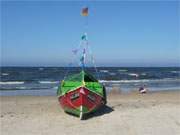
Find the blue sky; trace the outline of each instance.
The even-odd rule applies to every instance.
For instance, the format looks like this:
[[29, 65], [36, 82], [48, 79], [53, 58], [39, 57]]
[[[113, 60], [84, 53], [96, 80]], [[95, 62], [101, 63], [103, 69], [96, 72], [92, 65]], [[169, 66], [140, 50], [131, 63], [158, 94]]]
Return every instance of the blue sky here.
[[91, 49], [93, 52], [97, 66], [177, 66], [179, 61], [178, 32], [178, 2], [162, 1], [151, 1], [147, 2], [143, 1], [131, 1], [127, 2], [121, 1], [103, 1], [84, 2], [60, 1], [41, 1], [37, 2], [33, 1], [25, 2], [21, 1], [17, 2], [2, 2], [1, 5], [2, 10], [1, 17], [2, 18], [1, 23], [2, 28], [1, 33], [2, 40], [1, 45], [1, 65], [6, 66], [67, 66], [72, 59], [72, 55], [71, 50], [77, 46], [84, 30], [84, 23], [85, 19], [80, 15], [81, 8], [85, 5], [88, 5], [89, 9], [88, 26], [88, 37]]

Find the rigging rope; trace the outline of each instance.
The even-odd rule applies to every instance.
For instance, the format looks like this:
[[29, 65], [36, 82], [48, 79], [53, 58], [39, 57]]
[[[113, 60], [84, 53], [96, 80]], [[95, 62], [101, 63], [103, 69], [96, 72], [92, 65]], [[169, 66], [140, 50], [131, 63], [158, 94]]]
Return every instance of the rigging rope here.
[[[100, 79], [100, 75], [98, 71], [97, 67], [95, 63], [94, 57], [91, 50], [89, 45], [87, 32], [88, 30], [88, 17], [89, 13], [88, 9], [89, 10], [88, 6], [84, 7], [83, 6], [81, 13], [82, 17], [85, 19], [84, 22], [84, 31], [85, 31], [81, 37], [81, 40], [80, 40], [78, 48], [72, 50], [73, 56], [74, 56], [78, 57], [78, 53], [79, 55], [79, 59], [80, 61], [79, 66], [81, 66], [81, 67], [84, 71], [85, 66], [87, 66], [86, 62], [88, 62], [88, 61], [87, 57], [88, 59], [87, 53], [91, 54], [90, 55], [90, 62], [92, 63], [92, 67], [96, 68], [95, 69], [96, 75], [97, 73], [98, 80]], [[67, 73], [70, 73], [67, 71], [64, 78], [66, 77]]]

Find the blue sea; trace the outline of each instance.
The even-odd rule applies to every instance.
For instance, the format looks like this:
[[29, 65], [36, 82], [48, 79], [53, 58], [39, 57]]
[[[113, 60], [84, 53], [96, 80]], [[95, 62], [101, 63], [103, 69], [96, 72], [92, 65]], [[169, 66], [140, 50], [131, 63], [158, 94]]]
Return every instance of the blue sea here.
[[[180, 90], [180, 67], [98, 67], [97, 69], [93, 68], [86, 68], [86, 70], [92, 74], [103, 84], [104, 84], [108, 92], [115, 87], [122, 91], [127, 92], [133, 90], [138, 90], [139, 87], [145, 85], [149, 91], [172, 90]], [[56, 92], [61, 80], [63, 80], [66, 76], [80, 72], [81, 69], [76, 67], [1, 67], [0, 76], [0, 96], [27, 95], [36, 95], [40, 96], [49, 95], [56, 95]]]

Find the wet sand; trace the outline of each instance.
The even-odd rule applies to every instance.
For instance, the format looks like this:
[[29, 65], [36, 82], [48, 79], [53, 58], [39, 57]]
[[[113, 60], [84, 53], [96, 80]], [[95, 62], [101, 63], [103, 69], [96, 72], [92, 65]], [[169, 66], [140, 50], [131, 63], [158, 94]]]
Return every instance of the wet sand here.
[[107, 106], [103, 107], [95, 113], [90, 115], [84, 120], [79, 120], [79, 118], [65, 113], [60, 107], [56, 96], [18, 96], [0, 97], [1, 105], [0, 117], [1, 135], [71, 135], [87, 135], [91, 134], [96, 135], [180, 135], [180, 91], [178, 91], [150, 92], [146, 94], [140, 94], [135, 92], [124, 94], [114, 91], [108, 94], [108, 102]]

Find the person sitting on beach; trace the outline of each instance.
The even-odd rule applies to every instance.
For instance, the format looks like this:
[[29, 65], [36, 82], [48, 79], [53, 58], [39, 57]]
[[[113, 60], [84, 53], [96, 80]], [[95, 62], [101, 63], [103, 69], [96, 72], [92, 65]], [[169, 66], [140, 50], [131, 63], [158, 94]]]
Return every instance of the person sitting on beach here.
[[143, 86], [139, 88], [139, 92], [142, 94], [146, 93], [147, 91], [144, 86]]

